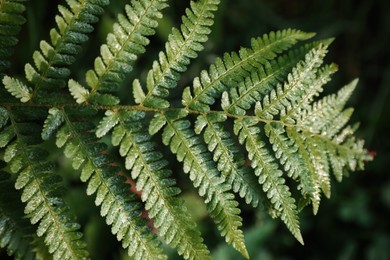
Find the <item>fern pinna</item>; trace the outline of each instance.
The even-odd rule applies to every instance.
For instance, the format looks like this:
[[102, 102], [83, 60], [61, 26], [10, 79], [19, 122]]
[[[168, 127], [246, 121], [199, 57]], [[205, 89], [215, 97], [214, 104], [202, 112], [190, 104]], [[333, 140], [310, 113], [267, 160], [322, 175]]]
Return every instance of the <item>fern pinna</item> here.
[[[275, 217], [279, 217], [299, 242], [303, 243], [299, 222], [297, 200], [303, 205], [312, 205], [313, 212], [317, 213], [322, 194], [330, 196], [331, 173], [339, 182], [348, 172], [363, 169], [364, 162], [371, 159], [360, 140], [355, 138], [356, 126], [347, 125], [353, 109], [344, 108], [358, 81], [352, 81], [335, 94], [319, 98], [324, 86], [338, 69], [335, 64], [322, 64], [332, 39], [304, 43], [315, 34], [289, 29], [275, 32], [253, 39], [250, 47], [224, 54], [193, 80], [193, 85], [182, 88], [179, 83], [181, 76], [202, 49], [211, 31], [220, 0], [194, 0], [185, 11], [180, 28], [173, 28], [165, 45], [145, 77], [134, 78], [131, 87], [123, 84], [138, 57], [144, 53], [168, 4], [166, 0], [133, 0], [124, 6], [94, 62], [94, 66], [79, 80], [70, 69], [109, 1], [105, 0], [69, 0], [58, 6], [59, 13], [55, 16], [56, 27], [50, 30], [50, 42], [41, 41], [38, 50], [33, 53], [33, 62], [25, 65], [25, 75], [8, 75], [10, 50], [17, 44], [16, 35], [25, 21], [23, 14], [25, 6], [24, 0], [2, 0], [0, 4], [0, 65], [3, 86], [0, 90], [0, 143], [2, 160], [0, 178], [0, 245], [17, 258], [39, 258], [39, 237], [43, 237], [48, 252], [56, 259], [89, 259], [81, 228], [64, 198], [66, 189], [57, 173], [56, 159], [49, 155], [52, 140], [71, 162], [74, 170], [78, 172], [88, 195], [95, 194], [95, 203], [111, 230], [131, 257], [138, 259], [167, 259], [163, 244], [171, 246], [185, 259], [211, 259], [210, 252], [195, 221], [187, 209], [180, 195], [181, 190], [172, 169], [178, 163], [208, 207], [208, 214], [225, 240], [248, 259], [242, 228], [243, 222], [236, 194], [253, 207], [261, 205]], [[131, 100], [120, 100], [118, 90], [134, 93]], [[133, 181], [140, 198], [130, 191], [129, 178]], [[182, 91], [182, 100], [178, 103], [171, 91]], [[145, 209], [153, 223], [153, 230], [142, 215]], [[177, 163], [168, 155], [164, 144], [176, 158]]]

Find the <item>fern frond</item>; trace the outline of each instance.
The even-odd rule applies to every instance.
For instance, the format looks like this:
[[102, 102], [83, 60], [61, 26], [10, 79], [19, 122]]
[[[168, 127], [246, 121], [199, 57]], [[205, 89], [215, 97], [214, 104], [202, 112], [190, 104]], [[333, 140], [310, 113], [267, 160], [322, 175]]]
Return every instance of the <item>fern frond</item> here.
[[183, 104], [187, 107], [196, 111], [205, 112], [209, 111], [209, 106], [214, 104], [216, 98], [233, 85], [242, 80], [253, 72], [258, 70], [258, 65], [265, 65], [279, 54], [287, 50], [299, 40], [305, 40], [311, 38], [314, 34], [288, 29], [290, 30], [277, 31], [256, 39], [252, 39], [252, 44], [251, 48], [243, 48], [237, 53], [225, 54], [223, 59], [218, 58], [215, 63], [210, 66], [209, 71], [202, 71], [200, 77], [195, 78], [193, 82], [193, 96], [189, 87], [183, 93]]
[[344, 107], [347, 101], [350, 97], [356, 87], [358, 80], [355, 80], [350, 83], [339, 90], [336, 94], [332, 94], [324, 97], [318, 101], [314, 103], [306, 109], [301, 110], [296, 116], [297, 124], [302, 127], [309, 129], [313, 132], [317, 133], [321, 133], [322, 130], [329, 121], [337, 117]]
[[12, 55], [13, 51], [13, 47], [17, 44], [18, 40], [15, 36], [20, 32], [22, 25], [27, 21], [22, 14], [25, 10], [25, 6], [23, 2], [28, 0], [2, 0], [0, 3], [0, 73], [2, 73], [8, 68], [10, 64], [8, 58]]
[[[10, 124], [14, 131], [14, 137], [9, 140], [4, 152], [4, 161], [8, 163], [13, 174], [18, 175], [15, 184], [16, 189], [22, 189], [21, 201], [27, 204], [24, 213], [29, 217], [32, 224], [39, 224], [37, 230], [37, 235], [41, 236], [45, 235], [45, 243], [48, 247], [49, 252], [53, 254], [53, 259], [79, 259], [87, 257], [88, 253], [85, 249], [85, 243], [81, 241], [82, 234], [78, 231], [79, 225], [74, 222], [74, 218], [71, 214], [64, 201], [60, 196], [63, 190], [60, 184], [61, 178], [52, 171], [54, 167], [51, 163], [46, 161], [47, 152], [38, 146], [37, 142], [39, 139], [36, 134], [40, 131], [38, 126], [33, 123], [17, 123], [16, 117], [20, 117], [19, 113], [23, 114], [23, 110], [17, 111], [16, 109], [7, 111]], [[39, 110], [34, 112], [39, 114]]]
[[308, 109], [313, 100], [313, 98], [319, 95], [323, 90], [324, 85], [331, 80], [331, 76], [336, 72], [337, 72], [338, 68], [336, 64], [331, 64], [323, 67], [319, 69], [315, 78], [307, 88], [304, 95], [300, 99], [295, 106], [288, 110], [284, 116], [280, 116], [283, 121], [290, 122], [294, 120], [294, 118], [299, 118], [299, 114], [300, 114], [302, 110]]
[[[287, 121], [288, 124], [293, 120], [289, 120], [283, 116], [294, 107], [296, 107], [298, 102], [299, 102], [308, 90], [316, 93], [320, 90], [312, 88], [308, 86], [317, 86], [317, 84], [313, 84], [316, 80], [316, 74], [318, 69], [321, 65], [324, 57], [327, 52], [328, 45], [322, 43], [319, 47], [312, 50], [305, 56], [305, 60], [297, 64], [289, 75], [287, 81], [283, 86], [279, 84], [267, 95], [259, 102], [256, 105], [255, 113], [260, 118], [271, 120], [275, 115], [279, 115]], [[323, 84], [321, 80], [319, 85]]]
[[138, 1], [132, 0], [130, 5], [125, 6], [126, 15], [118, 14], [118, 22], [113, 25], [113, 32], [108, 34], [107, 39], [107, 44], [101, 45], [101, 56], [95, 59], [94, 70], [89, 70], [86, 75], [86, 81], [91, 90], [91, 94], [87, 99], [93, 102], [94, 98], [93, 95], [100, 95], [95, 92], [111, 92], [115, 91], [123, 80], [126, 74], [132, 70], [131, 64], [136, 60], [138, 55], [145, 52], [145, 46], [149, 44], [149, 39], [146, 37], [153, 35], [158, 24], [156, 20], [162, 17], [161, 10], [167, 7], [166, 0], [146, 0]]
[[293, 67], [301, 60], [302, 60], [309, 51], [317, 47], [321, 44], [329, 42], [329, 40], [325, 40], [307, 44], [297, 49], [292, 49], [286, 54], [275, 59], [271, 60], [263, 65], [258, 65], [258, 69], [253, 72], [243, 80], [239, 82], [237, 87], [230, 87], [229, 91], [225, 95], [229, 96], [224, 97], [222, 101], [226, 100], [228, 102], [222, 103], [222, 108], [227, 112], [236, 115], [245, 115], [246, 111], [250, 109], [257, 101], [266, 95], [279, 83], [283, 83], [288, 74], [292, 71]]
[[34, 65], [27, 63], [25, 67], [25, 72], [27, 80], [33, 85], [34, 94], [33, 98], [39, 98], [38, 92], [42, 89], [47, 90], [54, 90], [65, 86], [65, 79], [70, 75], [70, 71], [67, 67], [75, 61], [75, 57], [81, 50], [81, 44], [88, 39], [87, 34], [93, 31], [92, 25], [98, 21], [98, 16], [103, 13], [103, 7], [110, 2], [107, 0], [67, 0], [69, 8], [61, 5], [58, 6], [59, 14], [55, 17], [57, 28], [52, 28], [50, 32], [51, 43], [44, 41], [40, 41], [40, 50], [35, 51], [33, 55]]
[[0, 194], [0, 248], [6, 248], [8, 255], [13, 256], [18, 259], [34, 259], [33, 242], [35, 231], [32, 226], [24, 217], [23, 210], [23, 206], [20, 200], [20, 193], [14, 189], [14, 183], [11, 179], [10, 174], [0, 171], [0, 190], [8, 192]]
[[283, 125], [279, 123], [267, 123], [264, 128], [266, 134], [272, 146], [276, 159], [278, 159], [283, 167], [285, 172], [287, 172], [289, 177], [300, 183], [298, 186], [304, 198], [310, 199], [316, 212], [318, 208], [320, 199], [319, 194], [319, 190], [315, 188], [318, 185], [317, 178], [313, 178], [308, 168], [310, 168], [304, 159], [310, 157], [306, 154], [300, 156], [296, 156], [299, 148], [298, 144], [303, 145], [299, 141], [295, 142], [287, 134]]
[[[186, 8], [186, 15], [182, 17], [181, 31], [175, 28], [173, 28], [166, 44], [165, 52], [159, 52], [159, 61], [154, 61], [153, 68], [149, 71], [147, 76], [146, 85], [148, 92], [143, 98], [139, 100], [141, 105], [148, 107], [163, 108], [169, 107], [169, 103], [165, 99], [169, 94], [170, 89], [174, 88], [179, 80], [180, 74], [186, 71], [191, 59], [196, 58], [199, 51], [203, 50], [202, 44], [206, 42], [211, 31], [210, 28], [213, 24], [214, 13], [218, 8], [219, 0], [200, 0], [195, 2], [191, 1], [191, 9]], [[135, 89], [142, 90], [139, 80], [135, 80], [133, 84]]]
[[[146, 227], [146, 221], [140, 217], [142, 205], [138, 202], [135, 195], [130, 193], [129, 188], [124, 183], [124, 178], [119, 175], [119, 168], [114, 166], [112, 161], [104, 151], [108, 148], [103, 143], [99, 143], [93, 133], [94, 125], [89, 123], [73, 121], [71, 117], [77, 117], [82, 115], [70, 111], [56, 109], [51, 115], [59, 114], [57, 116], [63, 118], [64, 125], [58, 130], [57, 134], [56, 143], [59, 148], [63, 147], [65, 156], [73, 161], [72, 165], [74, 169], [81, 169], [81, 181], [88, 182], [87, 195], [96, 194], [95, 204], [101, 207], [101, 215], [106, 218], [106, 223], [112, 226], [111, 231], [122, 244], [123, 247], [128, 249], [128, 254], [136, 259], [167, 259], [160, 248], [160, 244], [150, 232], [150, 228]], [[90, 114], [94, 115], [94, 110], [84, 112], [84, 116]], [[50, 120], [56, 127], [58, 120]], [[53, 128], [48, 125], [47, 128]]]
[[[319, 96], [337, 68], [335, 64], [322, 65], [332, 38], [304, 44], [314, 34], [291, 29], [274, 32], [251, 40], [251, 47], [224, 54], [192, 81], [192, 85], [175, 94], [170, 92], [178, 86], [182, 74], [203, 49], [211, 30], [221, 0], [192, 0], [182, 17], [180, 28], [172, 29], [165, 46], [145, 75], [137, 75], [131, 84], [134, 100], [126, 102], [118, 95], [126, 90], [125, 80], [138, 56], [144, 53], [162, 18], [162, 10], [168, 6], [168, 0], [130, 0], [113, 23], [93, 67], [86, 71], [85, 82], [69, 78], [72, 66], [109, 0], [65, 0], [66, 5], [58, 5], [58, 13], [55, 17], [56, 26], [50, 32], [50, 40], [40, 42], [39, 47], [33, 54], [33, 61], [25, 65], [25, 79], [17, 75], [4, 76], [12, 48], [18, 42], [15, 37], [24, 21], [25, 0], [0, 0], [0, 155], [5, 163], [0, 162], [0, 246], [18, 258], [40, 258], [43, 241], [49, 249], [45, 258], [64, 259], [88, 259], [79, 226], [62, 199], [64, 190], [46, 149], [55, 149], [49, 139], [53, 137], [56, 146], [64, 153], [63, 159], [79, 172], [81, 181], [86, 183], [86, 195], [95, 194], [95, 202], [112, 233], [127, 251], [131, 259], [167, 259], [162, 242], [172, 247], [185, 259], [210, 259], [211, 255], [196, 225], [179, 195], [181, 191], [166, 158], [180, 164], [206, 205], [208, 213], [223, 238], [245, 257], [249, 258], [241, 228], [243, 222], [234, 192], [252, 206], [264, 206], [272, 216], [280, 218], [298, 241], [303, 244], [298, 215], [300, 207], [312, 203], [314, 215], [318, 212], [322, 192], [328, 198], [331, 194], [331, 173], [339, 181], [351, 171], [363, 168], [365, 161], [372, 159], [363, 142], [355, 137], [356, 126], [347, 125], [354, 109], [344, 107], [358, 81], [353, 81], [337, 93], [323, 98]], [[153, 230], [144, 217], [145, 212], [153, 224]], [[165, 150], [170, 150], [170, 156], [162, 155]], [[162, 143], [170, 148], [160, 150]]]
[[[176, 187], [176, 181], [171, 178], [172, 172], [166, 168], [168, 163], [163, 158], [162, 154], [155, 150], [156, 144], [152, 142], [151, 137], [145, 130], [146, 127], [144, 114], [137, 112], [118, 111], [117, 113], [112, 112], [106, 113], [106, 117], [102, 120], [100, 126], [109, 126], [111, 128], [118, 124], [113, 130], [112, 140], [113, 146], [119, 146], [119, 151], [122, 156], [125, 157], [126, 169], [130, 170], [132, 179], [137, 181], [137, 190], [141, 191], [141, 198], [146, 204], [145, 209], [149, 211], [149, 216], [154, 219], [154, 225], [157, 229], [158, 233], [166, 243], [178, 249], [178, 253], [186, 259], [210, 259], [209, 252], [206, 246], [202, 243], [202, 239], [200, 233], [196, 228], [196, 224], [187, 213], [183, 201], [178, 199], [177, 195], [180, 193], [180, 189]], [[107, 132], [107, 127], [102, 131], [98, 126], [97, 133], [98, 137]]]
[[[354, 169], [356, 164], [369, 158], [365, 159], [361, 143], [356, 141], [352, 135], [355, 131], [349, 127], [344, 127], [351, 115], [353, 111], [352, 109], [343, 110], [346, 102], [350, 96], [357, 83], [357, 79], [341, 89], [338, 93], [325, 97], [301, 110], [296, 114], [297, 122], [297, 127], [303, 131], [289, 129], [289, 136], [298, 141], [300, 145], [299, 151], [311, 169], [311, 172], [317, 176], [317, 183], [316, 188], [321, 187], [325, 194], [330, 197], [330, 182], [329, 177], [330, 167], [332, 167], [333, 172], [338, 180], [341, 180], [343, 175], [343, 168], [349, 165]], [[325, 154], [322, 149], [328, 150]]]
[[232, 187], [234, 192], [238, 193], [243, 198], [245, 198], [246, 203], [251, 204], [256, 207], [262, 199], [261, 196], [259, 187], [248, 168], [244, 166], [245, 162], [244, 157], [240, 152], [239, 148], [234, 143], [229, 132], [224, 129], [224, 124], [227, 119], [226, 115], [218, 113], [213, 113], [211, 114], [198, 116], [195, 126], [195, 132], [199, 135], [204, 129], [203, 137], [208, 146], [209, 151], [213, 153], [213, 159], [217, 164], [217, 169], [221, 172], [223, 177]]
[[[297, 151], [300, 156], [304, 162], [304, 166], [305, 165], [310, 174], [309, 178], [307, 180], [312, 183], [311, 186], [312, 191], [310, 194], [310, 199], [312, 203], [313, 207], [313, 214], [317, 214], [319, 207], [321, 196], [321, 190], [319, 177], [316, 171], [316, 169], [313, 163], [312, 156], [307, 149], [306, 146], [305, 138], [298, 133], [295, 128], [286, 128], [287, 135], [290, 140], [297, 145], [298, 149]], [[306, 175], [301, 175], [304, 176]]]
[[262, 186], [264, 191], [282, 220], [299, 242], [303, 244], [303, 239], [300, 230], [295, 201], [292, 197], [288, 187], [285, 183], [285, 180], [282, 176], [283, 172], [279, 168], [275, 159], [265, 147], [265, 143], [261, 140], [259, 135], [261, 131], [257, 125], [258, 121], [255, 119], [248, 118], [250, 119], [239, 119], [235, 120], [234, 129], [235, 133], [238, 137], [241, 144], [245, 144], [246, 149], [248, 153], [252, 168], [255, 170], [255, 175], [259, 177], [259, 182]]
[[206, 148], [202, 143], [200, 139], [195, 133], [188, 120], [183, 119], [187, 114], [185, 110], [176, 110], [174, 111], [169, 111], [165, 114], [166, 122], [163, 133], [163, 143], [171, 148], [172, 153], [176, 154], [178, 161], [183, 162], [183, 168], [185, 173], [189, 173], [189, 176], [192, 181], [195, 188], [197, 188], [200, 196], [205, 197], [205, 201], [211, 217], [217, 225], [222, 235], [225, 236], [226, 241], [231, 244], [244, 256], [248, 258], [242, 232], [239, 228], [242, 224], [242, 220], [239, 215], [240, 211], [237, 207], [238, 203], [234, 200], [233, 194], [229, 193], [230, 185], [224, 183], [223, 179], [218, 176], [219, 174]]

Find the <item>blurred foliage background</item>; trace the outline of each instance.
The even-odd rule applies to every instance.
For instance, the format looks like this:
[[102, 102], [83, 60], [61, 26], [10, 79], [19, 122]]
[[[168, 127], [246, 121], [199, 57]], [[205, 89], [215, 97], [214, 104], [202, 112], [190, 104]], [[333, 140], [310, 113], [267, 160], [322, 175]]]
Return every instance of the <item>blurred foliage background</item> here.
[[[249, 46], [251, 37], [256, 37], [273, 30], [293, 28], [317, 32], [317, 38], [336, 37], [327, 59], [335, 62], [341, 67], [325, 91], [333, 92], [356, 77], [360, 78], [360, 83], [350, 103], [355, 109], [353, 121], [361, 121], [359, 136], [366, 140], [366, 147], [376, 155], [375, 160], [367, 164], [364, 172], [353, 173], [341, 183], [333, 182], [332, 199], [322, 201], [318, 215], [314, 217], [309, 208], [301, 211], [301, 224], [306, 246], [300, 245], [280, 222], [272, 220], [260, 209], [254, 210], [242, 204], [242, 215], [245, 220], [244, 228], [249, 252], [253, 259], [370, 259], [375, 260], [390, 259], [390, 137], [390, 0], [329, 0], [323, 1], [301, 0], [224, 0], [217, 15], [212, 35], [200, 57], [194, 61], [180, 83], [183, 88], [196, 75], [218, 56], [227, 51], [238, 50], [240, 46]], [[71, 173], [69, 162], [60, 158], [59, 162], [65, 166], [63, 174], [65, 183], [72, 187], [67, 197], [84, 229], [85, 236], [93, 259], [126, 259], [125, 254], [100, 216], [99, 211], [93, 204], [93, 198], [85, 196], [85, 186], [79, 182], [78, 177]], [[25, 62], [31, 62], [32, 52], [37, 49], [40, 39], [48, 39], [48, 29], [54, 26], [54, 15], [57, 11], [56, 6], [60, 1], [39, 0], [41, 1], [29, 1], [27, 14], [28, 22], [23, 29], [18, 50], [13, 57], [12, 73], [22, 74]], [[174, 1], [170, 0], [171, 8], [165, 10], [165, 15], [147, 53], [138, 60], [133, 73], [124, 84], [129, 84], [134, 75], [144, 75], [161, 49], [172, 27], [178, 25], [184, 10], [189, 4], [189, 0]], [[85, 71], [91, 67], [94, 59], [99, 53], [99, 46], [103, 42], [118, 12], [122, 10], [126, 0], [115, 0], [103, 16], [90, 40], [85, 46], [79, 60], [73, 67], [73, 77], [82, 80]], [[199, 221], [202, 232], [213, 253], [214, 258], [220, 260], [231, 260], [242, 259], [234, 250], [227, 246], [207, 217], [202, 203], [190, 187], [183, 195], [194, 215]], [[129, 97], [130, 91], [124, 91], [120, 94], [124, 100]], [[188, 185], [186, 175], [181, 181], [182, 187]], [[173, 252], [170, 258], [177, 259]], [[6, 256], [1, 252], [0, 259]], [[53, 152], [53, 157], [60, 155]], [[183, 175], [178, 171], [178, 178]]]

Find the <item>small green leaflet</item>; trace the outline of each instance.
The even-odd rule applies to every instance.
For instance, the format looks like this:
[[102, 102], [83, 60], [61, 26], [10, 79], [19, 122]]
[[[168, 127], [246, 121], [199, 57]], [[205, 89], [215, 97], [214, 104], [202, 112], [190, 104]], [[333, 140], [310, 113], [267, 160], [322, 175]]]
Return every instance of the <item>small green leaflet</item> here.
[[48, 140], [59, 127], [60, 127], [64, 120], [63, 114], [61, 113], [59, 109], [55, 108], [51, 108], [49, 111], [49, 114], [44, 123], [43, 129], [41, 135], [43, 140]]
[[20, 99], [21, 102], [25, 103], [29, 101], [31, 99], [32, 95], [32, 90], [25, 85], [25, 84], [18, 80], [10, 77], [6, 75], [3, 79], [3, 83], [8, 92], [18, 99]]
[[71, 94], [78, 104], [85, 103], [83, 102], [87, 101], [89, 95], [90, 95], [89, 91], [80, 85], [79, 83], [72, 79], [70, 79], [68, 83], [69, 89], [69, 90]]
[[105, 113], [105, 117], [101, 120], [98, 126], [96, 131], [96, 135], [98, 138], [102, 137], [107, 134], [110, 130], [118, 124], [119, 120], [118, 113], [110, 110], [107, 110]]

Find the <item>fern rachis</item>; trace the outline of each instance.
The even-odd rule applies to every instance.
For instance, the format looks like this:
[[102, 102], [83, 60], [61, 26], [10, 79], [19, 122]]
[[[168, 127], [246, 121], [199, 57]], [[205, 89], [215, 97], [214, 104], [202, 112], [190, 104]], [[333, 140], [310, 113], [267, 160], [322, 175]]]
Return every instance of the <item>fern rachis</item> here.
[[[345, 173], [363, 168], [365, 161], [372, 159], [354, 135], [356, 127], [347, 126], [352, 110], [344, 107], [358, 81], [353, 81], [335, 94], [320, 98], [320, 93], [337, 68], [334, 64], [322, 65], [331, 39], [304, 44], [315, 34], [289, 29], [271, 33], [252, 40], [251, 47], [225, 54], [193, 80], [193, 84], [182, 91], [182, 100], [174, 100], [169, 93], [178, 87], [182, 75], [208, 39], [220, 0], [201, 0], [192, 2], [186, 11], [179, 29], [173, 28], [165, 46], [146, 74], [146, 79], [134, 78], [131, 88], [122, 84], [134, 65], [134, 61], [147, 50], [150, 36], [154, 34], [168, 4], [166, 0], [131, 0], [124, 8], [124, 14], [119, 14], [91, 69], [87, 70], [85, 79], [71, 79], [70, 65], [75, 62], [82, 47], [109, 2], [104, 0], [66, 0], [67, 6], [59, 4], [55, 27], [50, 32], [50, 42], [42, 41], [32, 56], [33, 62], [25, 65], [25, 75], [9, 75], [9, 53], [0, 52], [0, 71], [3, 77], [0, 92], [0, 149], [1, 162], [0, 184], [5, 190], [0, 193], [0, 245], [16, 256], [38, 256], [40, 244], [31, 238], [42, 235], [49, 252], [56, 259], [80, 259], [89, 257], [79, 226], [63, 198], [64, 185], [57, 173], [56, 160], [47, 154], [52, 140], [70, 162], [75, 172], [86, 185], [87, 195], [95, 194], [95, 204], [100, 207], [100, 214], [130, 256], [136, 259], [167, 259], [162, 243], [169, 245], [186, 259], [210, 259], [210, 252], [197, 225], [186, 208], [180, 194], [181, 189], [172, 170], [179, 165], [204, 201], [210, 217], [225, 240], [245, 257], [249, 258], [241, 228], [244, 222], [235, 193], [254, 207], [261, 205], [283, 221], [299, 242], [303, 243], [299, 222], [297, 201], [302, 200], [313, 206], [313, 212], [317, 213], [322, 193], [330, 197], [331, 173], [340, 181]], [[16, 35], [25, 21], [23, 0], [2, 0], [0, 4], [0, 45], [10, 50], [17, 42]], [[122, 102], [115, 92], [122, 88], [133, 93], [134, 101]], [[155, 235], [140, 215], [145, 209], [154, 220]], [[125, 178], [133, 179], [135, 188], [141, 193], [139, 200], [130, 190]], [[13, 208], [4, 198], [9, 191], [19, 200]], [[293, 179], [301, 195], [295, 194], [289, 179]], [[173, 156], [165, 156], [163, 145], [168, 146]], [[11, 218], [23, 218], [24, 213], [29, 222]]]

